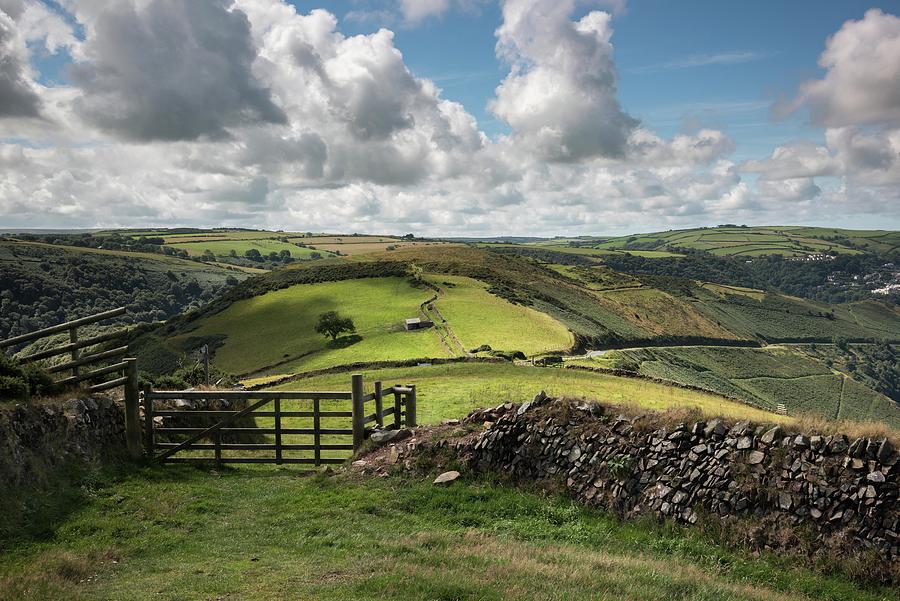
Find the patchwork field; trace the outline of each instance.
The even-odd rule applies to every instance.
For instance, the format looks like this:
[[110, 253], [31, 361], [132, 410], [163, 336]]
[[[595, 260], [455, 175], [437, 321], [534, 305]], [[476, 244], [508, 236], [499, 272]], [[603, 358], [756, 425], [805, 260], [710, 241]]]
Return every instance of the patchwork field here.
[[443, 245], [443, 242], [410, 240], [395, 236], [349, 235], [256, 230], [213, 229], [209, 230], [111, 230], [100, 234], [116, 233], [134, 238], [162, 238], [165, 245], [186, 252], [193, 257], [201, 257], [207, 249], [218, 257], [227, 257], [233, 251], [241, 258], [247, 250], [255, 249], [265, 256], [272, 252], [289, 251], [294, 258], [300, 260], [310, 259], [310, 253], [317, 252], [325, 256], [357, 256], [402, 248], [420, 246]]
[[601, 258], [605, 256], [617, 254], [625, 254], [647, 258], [680, 257], [684, 255], [678, 253], [662, 250], [617, 249], [585, 246], [576, 246], [569, 242], [539, 242], [520, 245], [514, 245], [499, 243], [483, 243], [478, 245], [486, 249], [521, 246], [530, 247], [537, 247], [570, 254]]
[[771, 410], [784, 403], [790, 415], [811, 414], [830, 419], [843, 419], [859, 421], [881, 421], [893, 427], [900, 427], [900, 410], [891, 399], [830, 368], [824, 363], [797, 348], [790, 347], [742, 348], [702, 347], [683, 347], [679, 348], [652, 348], [611, 351], [593, 362], [600, 366], [630, 369], [646, 375], [700, 387], [744, 400], [755, 405]]
[[272, 252], [279, 253], [285, 249], [296, 259], [309, 259], [312, 253], [317, 252], [324, 256], [331, 256], [332, 252], [325, 250], [315, 250], [299, 247], [293, 244], [271, 239], [221, 239], [210, 241], [209, 240], [166, 243], [171, 247], [184, 250], [191, 256], [201, 256], [208, 250], [218, 257], [228, 256], [233, 250], [239, 257], [243, 257], [245, 252], [251, 249], [255, 249], [265, 256]]
[[[734, 227], [726, 226], [631, 235], [609, 239], [579, 240], [570, 242], [584, 247], [605, 250], [639, 249], [645, 247], [662, 250], [693, 249], [708, 251], [716, 255], [745, 256], [749, 257], [767, 254], [774, 254], [786, 256], [801, 256], [818, 253], [839, 254], [859, 254], [863, 252], [875, 252], [888, 253], [900, 248], [900, 233], [888, 231], [869, 231], [785, 226], [773, 227]], [[544, 245], [553, 245], [547, 241]]]

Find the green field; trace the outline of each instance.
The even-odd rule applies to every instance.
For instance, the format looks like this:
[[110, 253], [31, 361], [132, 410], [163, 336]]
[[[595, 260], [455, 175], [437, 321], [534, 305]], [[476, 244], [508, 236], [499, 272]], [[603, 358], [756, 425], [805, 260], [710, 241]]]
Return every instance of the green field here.
[[[173, 346], [189, 342], [189, 338], [205, 338], [225, 337], [220, 347], [215, 350], [214, 364], [220, 369], [237, 374], [254, 372], [278, 365], [277, 373], [287, 373], [362, 361], [371, 361], [425, 357], [443, 357], [448, 355], [433, 331], [428, 330], [405, 332], [402, 320], [418, 315], [418, 306], [432, 295], [428, 288], [413, 288], [406, 280], [399, 278], [369, 278], [365, 279], [299, 285], [233, 303], [224, 310], [200, 321], [197, 328], [170, 341]], [[352, 318], [361, 339], [345, 346], [329, 342], [314, 330], [319, 314], [334, 310]]]
[[790, 415], [810, 414], [830, 419], [883, 422], [894, 428], [900, 426], [900, 410], [891, 399], [831, 369], [824, 363], [798, 347], [775, 347], [760, 349], [746, 348], [698, 347], [633, 349], [609, 352], [596, 363], [604, 367], [611, 366], [634, 370], [646, 375], [700, 387], [744, 400], [773, 411], [779, 404], [784, 404]]
[[[654, 250], [675, 252], [679, 249], [692, 249], [708, 251], [715, 255], [742, 256], [752, 257], [767, 254], [774, 254], [786, 256], [801, 256], [818, 253], [835, 254], [859, 254], [863, 252], [889, 253], [900, 249], [900, 232], [886, 231], [869, 231], [791, 226], [761, 226], [757, 227], [725, 227], [703, 228], [631, 235], [613, 238], [579, 239], [568, 243], [577, 244], [585, 249], [629, 251], [649, 246]], [[563, 246], [563, 243], [541, 242], [541, 246]]]
[[486, 284], [467, 277], [439, 275], [431, 275], [427, 278], [441, 289], [440, 297], [434, 304], [439, 313], [433, 317], [439, 320], [438, 315], [444, 318], [465, 349], [469, 350], [486, 344], [497, 350], [519, 350], [529, 356], [553, 351], [565, 351], [573, 345], [572, 334], [561, 324], [549, 316], [528, 307], [513, 304], [488, 292]]
[[601, 258], [613, 254], [626, 254], [648, 258], [657, 258], [680, 257], [684, 255], [678, 253], [664, 250], [650, 250], [614, 249], [586, 246], [577, 246], [564, 242], [537, 242], [519, 245], [498, 243], [484, 243], [477, 245], [486, 249], [495, 248], [514, 248], [518, 246], [543, 248], [549, 250], [570, 254]]
[[[486, 343], [500, 350], [520, 350], [529, 354], [569, 349], [573, 339], [566, 328], [544, 313], [512, 303], [490, 294], [483, 283], [468, 278], [449, 276], [428, 276], [442, 290], [429, 315], [439, 323], [437, 328], [409, 332], [404, 329], [405, 318], [421, 316], [420, 306], [436, 294], [432, 289], [424, 286], [415, 287], [402, 278], [371, 278], [297, 285], [233, 303], [221, 311], [198, 321], [193, 328], [170, 339], [169, 346], [186, 350], [204, 342], [215, 341], [214, 366], [231, 373], [244, 374], [257, 372], [287, 374], [358, 362], [460, 356], [470, 349]], [[313, 331], [320, 313], [333, 309], [355, 320], [359, 341], [348, 336], [333, 343]]]
[[[100, 234], [116, 233], [134, 238], [147, 237], [158, 237], [163, 239], [166, 246], [185, 251], [192, 257], [200, 257], [208, 250], [218, 257], [227, 257], [233, 249], [241, 258], [248, 249], [256, 249], [265, 256], [272, 252], [278, 253], [287, 249], [295, 259], [308, 259], [311, 252], [318, 252], [324, 256], [343, 255], [365, 255], [390, 249], [430, 245], [442, 245], [446, 243], [431, 241], [412, 241], [393, 236], [325, 234], [276, 231], [216, 229], [191, 231], [158, 229], [154, 230], [111, 230]], [[301, 243], [306, 247], [297, 247]]]
[[891, 590], [861, 587], [842, 574], [809, 570], [793, 560], [728, 547], [704, 531], [648, 522], [625, 522], [559, 497], [535, 494], [469, 478], [446, 488], [431, 486], [429, 477], [362, 478], [343, 473], [332, 476], [303, 477], [297, 470], [247, 467], [217, 471], [167, 466], [112, 475], [92, 474], [45, 501], [45, 510], [56, 512], [35, 531], [4, 542], [0, 556], [0, 598], [11, 601], [191, 599], [302, 599], [319, 600], [366, 599], [525, 601], [533, 599], [566, 600], [654, 601], [661, 599], [701, 601], [803, 601], [815, 599], [875, 601], [891, 598]]
[[[645, 380], [620, 377], [580, 370], [518, 366], [507, 363], [454, 363], [442, 365], [374, 370], [360, 370], [368, 383], [381, 379], [387, 386], [396, 383], [417, 385], [417, 416], [422, 424], [436, 423], [446, 418], [466, 416], [472, 409], [529, 400], [541, 389], [552, 396], [562, 396], [637, 406], [647, 409], [694, 408], [708, 415], [717, 415], [767, 422], [782, 421], [781, 416], [711, 394], [668, 386]], [[335, 373], [321, 376], [303, 378], [276, 386], [271, 389], [348, 390], [350, 373]]]
[[329, 256], [333, 253], [323, 250], [317, 251], [276, 240], [266, 239], [236, 239], [232, 240], [198, 241], [191, 242], [167, 243], [167, 246], [187, 251], [190, 256], [201, 256], [208, 250], [217, 256], [224, 257], [229, 255], [233, 250], [239, 257], [243, 257], [245, 252], [251, 249], [256, 249], [264, 256], [274, 252], [279, 253], [284, 250], [288, 250], [295, 259], [309, 259], [312, 252], [317, 252], [324, 256]]

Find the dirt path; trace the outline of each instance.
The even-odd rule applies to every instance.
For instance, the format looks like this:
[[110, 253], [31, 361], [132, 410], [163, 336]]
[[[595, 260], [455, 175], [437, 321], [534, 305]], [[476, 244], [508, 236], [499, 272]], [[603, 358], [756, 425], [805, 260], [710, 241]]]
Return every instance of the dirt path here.
[[[441, 297], [443, 293], [440, 288], [435, 286], [435, 295], [431, 298], [420, 305], [420, 310], [425, 317], [435, 323], [434, 329], [440, 338], [442, 343], [451, 355], [460, 355], [464, 357], [474, 356], [467, 351], [461, 341], [457, 338], [450, 325], [435, 304]], [[433, 317], [429, 311], [434, 313]]]

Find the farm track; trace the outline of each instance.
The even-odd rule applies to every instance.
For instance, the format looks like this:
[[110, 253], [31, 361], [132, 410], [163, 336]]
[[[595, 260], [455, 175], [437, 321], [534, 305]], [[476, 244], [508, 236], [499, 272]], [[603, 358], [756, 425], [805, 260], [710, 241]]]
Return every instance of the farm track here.
[[[451, 356], [455, 356], [460, 355], [464, 357], [468, 357], [472, 356], [453, 332], [452, 328], [435, 304], [441, 297], [442, 292], [439, 287], [435, 287], [435, 295], [420, 305], [420, 310], [426, 318], [432, 320], [435, 324], [435, 330], [444, 346]], [[429, 315], [429, 310], [435, 313], [436, 319]]]

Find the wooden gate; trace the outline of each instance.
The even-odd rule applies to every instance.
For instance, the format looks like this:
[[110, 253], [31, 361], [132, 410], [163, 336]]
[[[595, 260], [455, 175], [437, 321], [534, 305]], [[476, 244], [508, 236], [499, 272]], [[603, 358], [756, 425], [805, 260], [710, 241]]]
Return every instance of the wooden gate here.
[[[381, 382], [374, 382], [374, 392], [364, 394], [363, 376], [352, 375], [350, 391], [217, 391], [213, 390], [157, 391], [147, 388], [142, 393], [144, 414], [145, 450], [148, 457], [164, 463], [184, 462], [247, 463], [303, 464], [318, 465], [342, 463], [360, 447], [373, 429], [396, 429], [416, 426], [416, 390], [414, 385], [382, 388]], [[205, 408], [190, 408], [191, 401], [206, 401]], [[241, 422], [253, 417], [252, 427]], [[223, 407], [210, 409], [216, 402]]]

